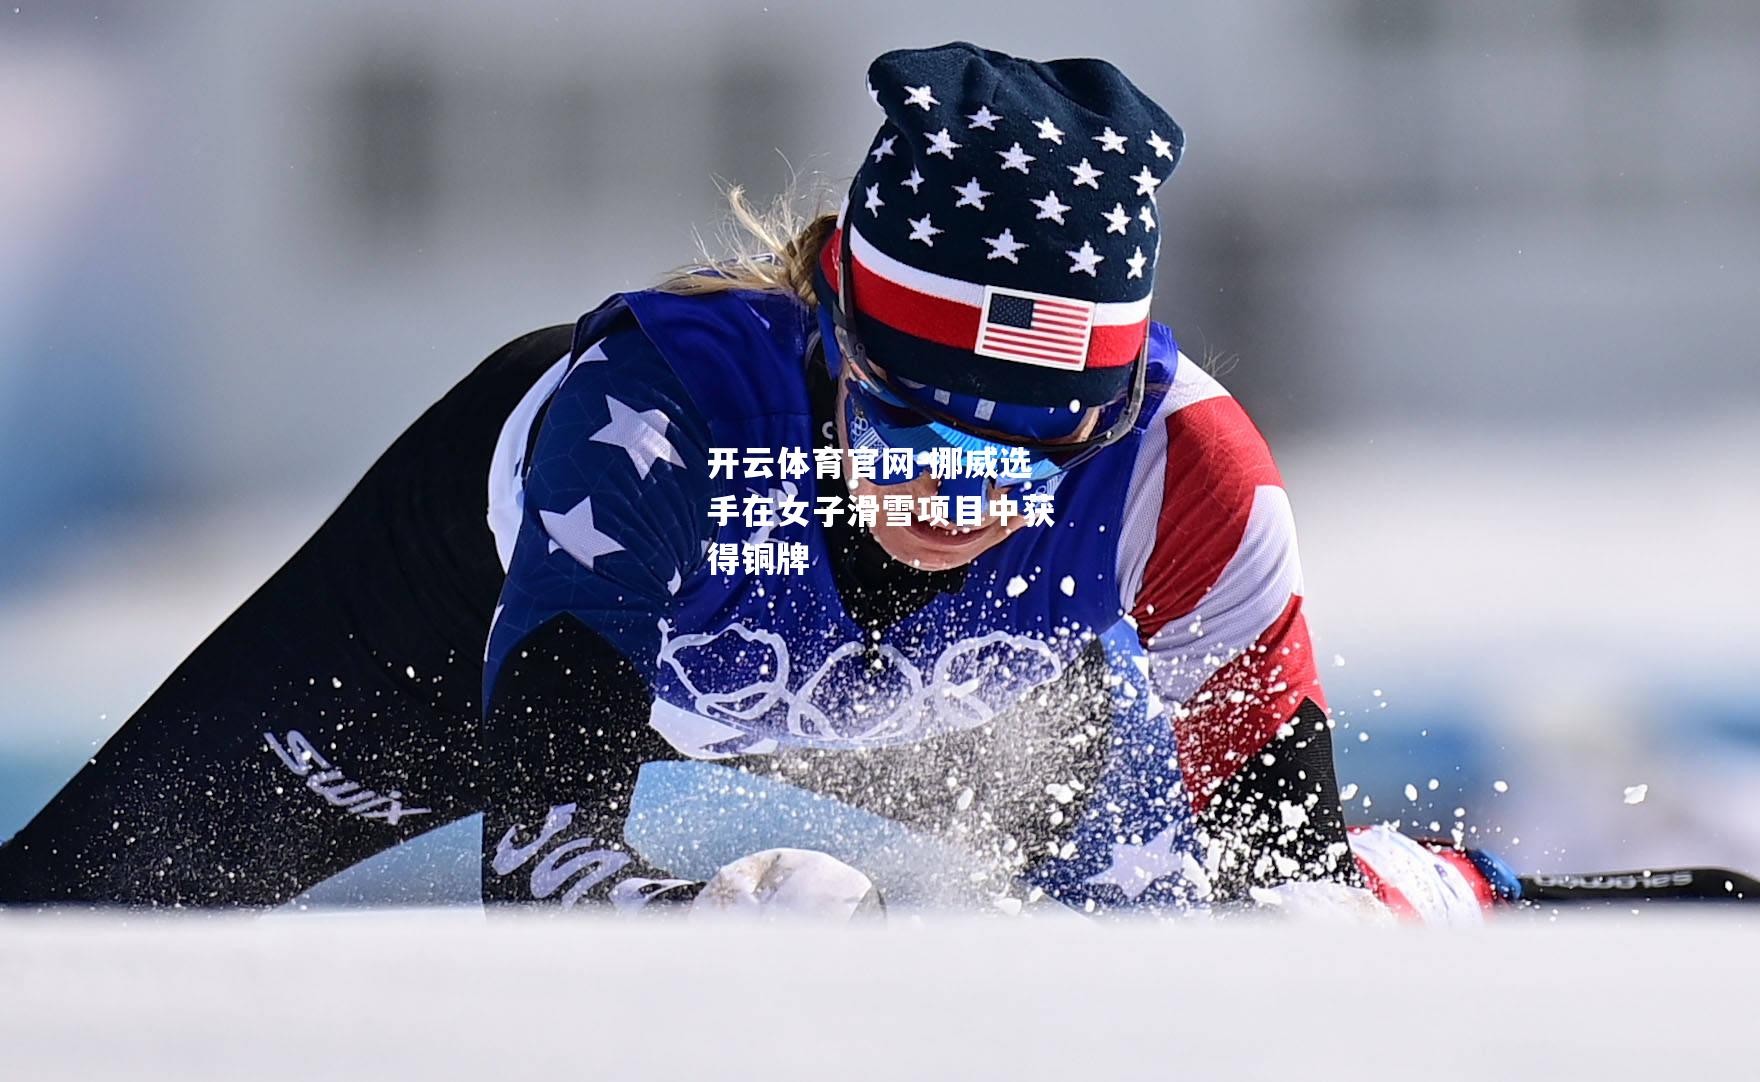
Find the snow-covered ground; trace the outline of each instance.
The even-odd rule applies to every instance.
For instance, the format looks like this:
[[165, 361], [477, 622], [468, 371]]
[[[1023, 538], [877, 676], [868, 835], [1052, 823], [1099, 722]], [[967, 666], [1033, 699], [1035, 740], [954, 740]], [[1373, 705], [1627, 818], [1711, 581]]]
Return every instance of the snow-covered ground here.
[[1100, 925], [1074, 920], [897, 919], [865, 928], [759, 927], [647, 918], [491, 918], [459, 910], [265, 918], [9, 917], [0, 920], [0, 1078], [24, 1080], [276, 1080], [605, 1079], [914, 1080], [1379, 1079], [1413, 1082], [1537, 1078], [1748, 1078], [1760, 1060], [1760, 1034], [1752, 1022], [1760, 927], [1735, 912], [1513, 917], [1497, 928], [1455, 932], [1259, 923]]

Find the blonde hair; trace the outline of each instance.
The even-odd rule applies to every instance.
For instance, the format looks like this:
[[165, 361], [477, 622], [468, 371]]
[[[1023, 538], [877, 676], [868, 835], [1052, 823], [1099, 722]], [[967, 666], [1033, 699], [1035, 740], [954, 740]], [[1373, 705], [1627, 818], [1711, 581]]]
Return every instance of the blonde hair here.
[[689, 295], [738, 290], [762, 290], [792, 293], [810, 307], [818, 303], [813, 284], [819, 253], [836, 226], [836, 214], [822, 211], [830, 193], [822, 191], [814, 198], [815, 210], [806, 213], [799, 209], [805, 198], [793, 180], [767, 208], [754, 208], [747, 200], [743, 186], [731, 185], [724, 190], [729, 212], [718, 231], [725, 254], [713, 254], [699, 233], [697, 240], [704, 262], [681, 266], [668, 271], [654, 288], [666, 292]]

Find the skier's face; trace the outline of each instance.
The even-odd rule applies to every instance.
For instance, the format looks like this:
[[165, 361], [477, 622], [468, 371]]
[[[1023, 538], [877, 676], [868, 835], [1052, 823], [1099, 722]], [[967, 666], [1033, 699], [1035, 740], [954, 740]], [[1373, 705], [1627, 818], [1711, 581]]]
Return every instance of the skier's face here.
[[[923, 516], [923, 500], [936, 495], [940, 483], [926, 471], [903, 483], [887, 484], [851, 477], [849, 455], [844, 456], [845, 479], [853, 493], [873, 494], [883, 506], [887, 496], [909, 496], [913, 513], [908, 524], [889, 524], [883, 516], [870, 530], [875, 539], [892, 558], [923, 570], [938, 571], [966, 564], [1013, 533], [1025, 522], [1018, 514], [1004, 521], [992, 512], [977, 525], [963, 527]], [[834, 415], [839, 446], [847, 452], [849, 446], [845, 402], [849, 392], [848, 379], [840, 379]]]

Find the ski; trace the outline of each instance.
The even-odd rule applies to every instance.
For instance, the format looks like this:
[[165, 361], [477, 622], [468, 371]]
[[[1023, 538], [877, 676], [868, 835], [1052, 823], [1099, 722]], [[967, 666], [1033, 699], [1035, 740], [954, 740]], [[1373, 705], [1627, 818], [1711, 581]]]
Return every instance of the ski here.
[[1519, 876], [1520, 894], [1518, 902], [1530, 904], [1650, 902], [1657, 901], [1724, 902], [1760, 902], [1760, 880], [1731, 870], [1713, 867], [1684, 867], [1615, 872], [1542, 874]]

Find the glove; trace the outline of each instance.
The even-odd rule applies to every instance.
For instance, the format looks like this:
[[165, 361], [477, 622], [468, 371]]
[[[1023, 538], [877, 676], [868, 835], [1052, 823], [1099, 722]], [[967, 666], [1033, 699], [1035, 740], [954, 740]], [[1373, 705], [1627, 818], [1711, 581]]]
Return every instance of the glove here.
[[1351, 828], [1350, 841], [1358, 866], [1376, 897], [1396, 915], [1425, 924], [1454, 925], [1483, 924], [1484, 914], [1502, 900], [1515, 898], [1515, 876], [1500, 860], [1485, 851], [1456, 849], [1446, 841], [1412, 839], [1387, 826]]
[[707, 914], [835, 921], [884, 916], [884, 903], [877, 889], [865, 873], [825, 853], [780, 847], [748, 855], [720, 868], [693, 900], [690, 911], [693, 918]]

